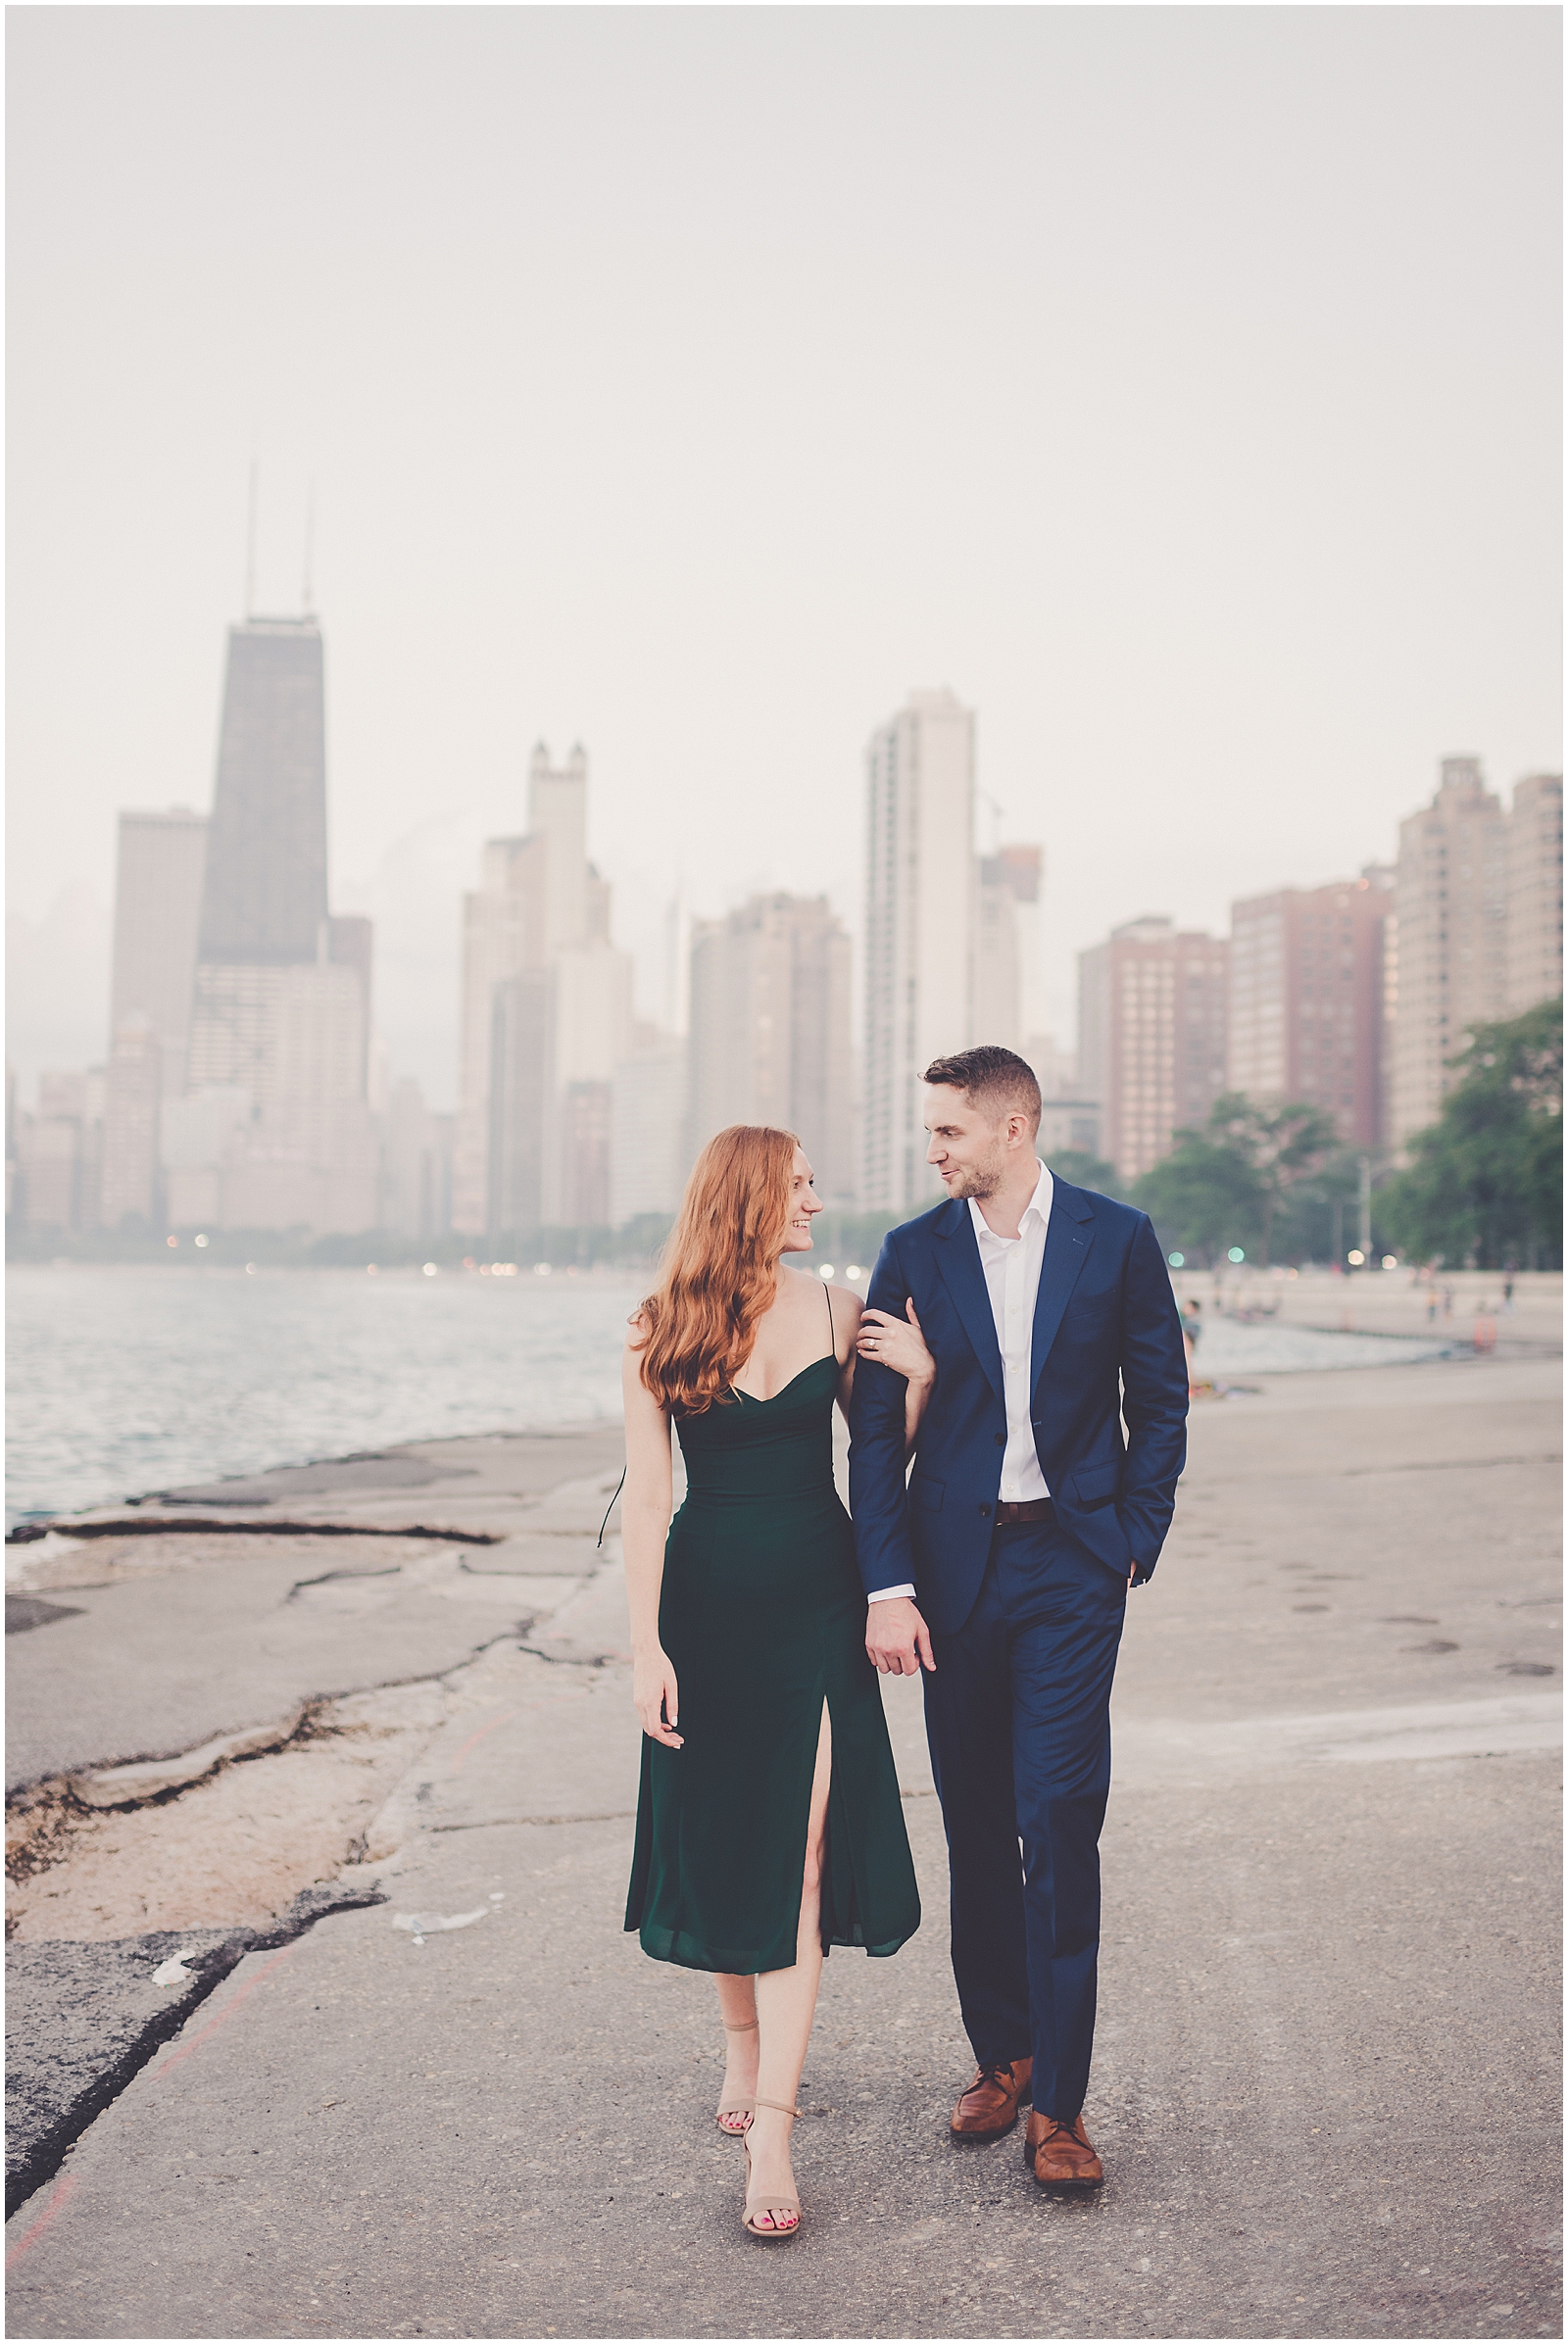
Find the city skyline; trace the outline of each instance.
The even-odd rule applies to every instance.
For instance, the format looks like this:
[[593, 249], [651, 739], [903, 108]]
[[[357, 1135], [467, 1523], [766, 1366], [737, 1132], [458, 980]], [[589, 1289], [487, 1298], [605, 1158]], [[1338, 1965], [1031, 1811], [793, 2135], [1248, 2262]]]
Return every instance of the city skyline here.
[[[1484, 755], [1493, 788], [1557, 766], [1555, 21], [1532, 11], [297, 12], [157, 11], [23, 12], [13, 24], [13, 553], [11, 887], [20, 921], [19, 1055], [33, 1071], [97, 1050], [71, 999], [72, 952], [105, 960], [115, 811], [208, 801], [213, 639], [239, 593], [251, 459], [261, 461], [257, 609], [299, 609], [315, 483], [315, 601], [332, 612], [332, 861], [341, 905], [376, 921], [378, 1016], [396, 1059], [433, 1087], [459, 999], [453, 906], [486, 840], [518, 826], [518, 750], [536, 736], [593, 744], [597, 806], [588, 851], [617, 892], [617, 942], [640, 957], [640, 1012], [657, 1015], [661, 921], [675, 885], [709, 918], [760, 892], [821, 893], [858, 937], [863, 874], [856, 804], [865, 730], [915, 682], [982, 709], [980, 841], [1041, 839], [1050, 1024], [1070, 1029], [1074, 954], [1146, 910], [1217, 930], [1233, 898], [1328, 882], [1382, 856], [1442, 755]], [[460, 138], [432, 92], [467, 88]], [[372, 68], [384, 106], [348, 103]]]
[[1233, 900], [1226, 937], [1146, 912], [1079, 953], [1074, 1051], [1041, 1026], [1040, 843], [978, 838], [977, 713], [949, 690], [914, 687], [869, 737], [863, 763], [866, 880], [864, 966], [826, 894], [756, 893], [722, 919], [691, 919], [678, 893], [663, 919], [662, 1024], [634, 1014], [632, 958], [612, 942], [612, 889], [589, 856], [589, 754], [578, 741], [558, 765], [541, 739], [527, 758], [527, 828], [489, 840], [463, 908], [457, 1114], [436, 1112], [373, 1029], [374, 923], [329, 910], [323, 636], [314, 616], [243, 620], [229, 628], [213, 811], [122, 809], [107, 1060], [44, 1073], [32, 1112], [8, 1066], [7, 1209], [30, 1229], [273, 1229], [506, 1241], [530, 1230], [607, 1230], [669, 1215], [704, 1141], [728, 1121], [777, 1122], [801, 1132], [816, 1160], [823, 1200], [894, 1221], [932, 1200], [919, 1089], [928, 1060], [979, 1041], [1002, 1042], [1032, 1060], [1048, 1104], [1040, 1147], [1105, 1160], [1099, 1181], [1135, 1185], [1201, 1124], [1223, 1093], [1321, 1110], [1342, 1148], [1393, 1155], [1436, 1117], [1469, 1028], [1561, 995], [1562, 775], [1526, 776], [1505, 810], [1475, 757], [1445, 757], [1433, 800], [1400, 822], [1396, 858], [1327, 886]]

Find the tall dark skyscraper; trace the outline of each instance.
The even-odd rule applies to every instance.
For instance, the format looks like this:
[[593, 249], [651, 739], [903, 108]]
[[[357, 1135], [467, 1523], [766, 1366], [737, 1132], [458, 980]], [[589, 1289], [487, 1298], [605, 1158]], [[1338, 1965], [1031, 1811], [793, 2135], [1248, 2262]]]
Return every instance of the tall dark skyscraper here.
[[198, 958], [204, 964], [282, 965], [316, 961], [327, 903], [323, 662], [321, 637], [316, 617], [249, 619], [229, 631], [221, 730], [206, 861]]
[[[219, 1226], [356, 1230], [375, 1225], [377, 1145], [366, 1098], [372, 951], [370, 922], [329, 914], [326, 858], [323, 658], [316, 617], [249, 619], [229, 629], [221, 725], [203, 890], [186, 1073], [190, 1128], [180, 1143], [189, 1159], [170, 1168], [169, 1213], [175, 1226], [211, 1221]], [[225, 1134], [211, 1159], [208, 1128]]]

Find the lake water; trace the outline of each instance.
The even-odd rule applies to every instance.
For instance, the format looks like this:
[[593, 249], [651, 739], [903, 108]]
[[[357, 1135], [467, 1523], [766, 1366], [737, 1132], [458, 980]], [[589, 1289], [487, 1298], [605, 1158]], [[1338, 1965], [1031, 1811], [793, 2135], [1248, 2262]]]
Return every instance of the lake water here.
[[[619, 1356], [627, 1314], [645, 1286], [632, 1275], [502, 1279], [321, 1270], [247, 1274], [238, 1270], [66, 1265], [13, 1267], [8, 1277], [9, 1416], [7, 1521], [122, 1500], [161, 1489], [416, 1440], [619, 1417]], [[1199, 1372], [1223, 1378], [1285, 1369], [1323, 1369], [1432, 1356], [1443, 1344], [1214, 1321], [1203, 1332]]]
[[646, 1287], [633, 1277], [488, 1279], [461, 1273], [258, 1272], [74, 1265], [11, 1269], [7, 1304], [9, 1363], [8, 1519], [122, 1500], [150, 1490], [411, 1441], [620, 1415], [619, 1362], [627, 1314]]

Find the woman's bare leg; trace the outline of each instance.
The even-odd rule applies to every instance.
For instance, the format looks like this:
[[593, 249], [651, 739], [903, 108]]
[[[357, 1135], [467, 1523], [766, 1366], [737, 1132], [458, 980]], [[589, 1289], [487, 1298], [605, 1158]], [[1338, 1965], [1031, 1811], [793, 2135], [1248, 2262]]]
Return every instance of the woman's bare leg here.
[[[794, 2108], [814, 2014], [823, 1959], [820, 1936], [820, 1884], [827, 1803], [831, 1780], [831, 1729], [825, 1700], [811, 1791], [795, 1966], [760, 1975], [756, 1981], [756, 2006], [760, 2021], [757, 2097]], [[752, 2166], [749, 2195], [760, 2226], [770, 2226], [766, 2192], [772, 2188], [791, 2198], [797, 2195], [790, 2157], [791, 2119], [779, 2109], [759, 2105], [748, 2137]], [[798, 2218], [785, 2212], [775, 2226], [793, 2229]]]
[[[753, 2100], [757, 2089], [759, 2036], [754, 1977], [747, 1975], [715, 1974], [720, 2016], [725, 2028], [726, 2067], [719, 2104], [719, 2112]], [[738, 2120], [738, 2129], [748, 2128], [750, 2120]]]

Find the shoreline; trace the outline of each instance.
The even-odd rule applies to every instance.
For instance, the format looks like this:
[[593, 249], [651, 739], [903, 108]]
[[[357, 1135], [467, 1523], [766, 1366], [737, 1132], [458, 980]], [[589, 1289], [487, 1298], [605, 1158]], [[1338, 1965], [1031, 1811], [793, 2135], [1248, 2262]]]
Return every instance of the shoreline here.
[[[174, 1527], [137, 1511], [85, 1539], [34, 1538], [7, 1553], [37, 1614], [12, 1644], [14, 1900], [13, 2323], [34, 2336], [232, 2331], [268, 2334], [405, 2332], [439, 2297], [470, 2335], [698, 2333], [725, 2302], [740, 2324], [809, 2332], [825, 2286], [844, 2335], [1022, 2333], [1017, 2285], [1078, 2334], [1130, 2333], [1156, 2254], [1160, 2331], [1174, 2336], [1370, 2333], [1461, 2335], [1495, 2295], [1520, 2333], [1556, 2315], [1517, 2239], [1553, 2192], [1544, 2033], [1560, 1712], [1554, 1567], [1560, 1373], [1548, 1360], [1468, 1358], [1269, 1375], [1234, 1406], [1198, 1405], [1176, 1525], [1152, 1586], [1130, 1610], [1115, 1697], [1115, 1782], [1104, 1838], [1103, 2013], [1090, 2125], [1113, 2172], [1091, 2235], [1006, 2159], [987, 2162], [988, 2235], [1000, 2260], [974, 2271], [974, 2157], [946, 2143], [946, 2104], [968, 2072], [946, 1951], [946, 1857], [913, 1681], [883, 1685], [927, 1923], [896, 1963], [832, 1962], [802, 2093], [814, 2261], [769, 2271], [765, 2317], [735, 2247], [736, 2154], [710, 2124], [719, 2057], [706, 1981], [646, 1961], [620, 1929], [639, 1757], [615, 1521], [597, 1542], [620, 1464], [619, 1424], [416, 1442], [186, 1489]], [[572, 2114], [631, 2009], [646, 2013], [629, 2088], [662, 2116], [636, 2163], [605, 2160], [617, 2110]], [[901, 2244], [890, 2133], [919, 2183], [922, 2231]], [[1484, 1963], [1468, 1960], [1477, 1907], [1501, 1916]], [[1468, 2123], [1464, 2192], [1446, 2186], [1459, 2123]], [[674, 2225], [675, 2252], [648, 2271], [646, 2237]], [[1388, 2210], [1413, 2271], [1390, 2278]], [[1288, 2270], [1260, 2239], [1295, 2240]], [[1183, 2297], [1174, 2254], [1203, 2284]]]
[[[618, 1424], [624, 1276], [593, 1271], [579, 1277], [510, 1280], [316, 1275], [183, 1280], [27, 1276], [16, 1282], [7, 1311], [13, 1351], [7, 1530], [161, 1507], [162, 1499], [200, 1487], [227, 1512], [239, 1484], [276, 1472], [307, 1472], [441, 1441], [541, 1436], [555, 1420], [569, 1426]], [[1399, 1341], [1466, 1357], [1480, 1336], [1498, 1359], [1559, 1354], [1561, 1277], [1543, 1273], [1520, 1280], [1512, 1315], [1495, 1313], [1496, 1284], [1476, 1272], [1455, 1276], [1451, 1318], [1428, 1324], [1424, 1291], [1382, 1272], [1359, 1282], [1315, 1278], [1228, 1285], [1219, 1309], [1209, 1277], [1173, 1279], [1179, 1301], [1200, 1300], [1199, 1380], [1238, 1386], [1263, 1374], [1305, 1374], [1399, 1361]]]

